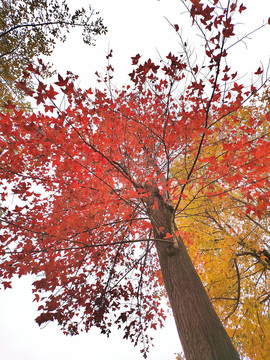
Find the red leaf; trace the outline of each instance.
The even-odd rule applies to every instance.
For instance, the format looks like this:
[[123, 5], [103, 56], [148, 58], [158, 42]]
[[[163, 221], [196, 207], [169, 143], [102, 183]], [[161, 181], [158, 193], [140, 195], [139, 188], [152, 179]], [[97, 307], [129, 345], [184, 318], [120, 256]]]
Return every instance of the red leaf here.
[[106, 59], [108, 59], [113, 56], [113, 50], [111, 49], [109, 53], [106, 57]]
[[246, 9], [245, 5], [244, 7], [242, 3], [239, 8], [239, 13], [243, 13], [241, 12], [244, 11]]
[[226, 65], [223, 71], [223, 72], [227, 72], [231, 69]]
[[257, 75], [259, 75], [263, 73], [263, 70], [261, 68], [260, 66], [254, 74]]
[[38, 302], [40, 298], [40, 297], [36, 292], [35, 295], [35, 299], [32, 301], [35, 302], [35, 301]]
[[228, 81], [229, 79], [229, 77], [226, 73], [222, 79], [222, 81]]
[[256, 87], [253, 85], [251, 85], [251, 87], [250, 91], [253, 93], [257, 92], [256, 91]]
[[4, 289], [11, 288], [12, 288], [11, 283], [10, 281], [3, 281], [2, 283], [4, 287]]
[[236, 7], [236, 3], [233, 3], [232, 5], [231, 3], [230, 10], [232, 13], [234, 11]]
[[174, 26], [174, 27], [177, 33], [179, 31], [179, 27], [176, 23]]
[[46, 112], [50, 112], [48, 111], [53, 112], [54, 112], [55, 108], [54, 106], [50, 105], [48, 105], [44, 104], [45, 113]]
[[54, 83], [60, 87], [67, 86], [68, 82], [68, 78], [67, 78], [64, 80], [61, 75], [58, 74], [58, 82], [56, 82]]
[[141, 56], [138, 54], [134, 57], [131, 57], [132, 61], [132, 65], [137, 65]]
[[235, 81], [234, 86], [231, 90], [234, 91], [241, 92], [244, 86], [242, 84], [238, 85]]
[[54, 91], [54, 88], [52, 86], [51, 84], [49, 90], [47, 90], [47, 94], [50, 99], [55, 100], [55, 97], [58, 93]]
[[197, 65], [191, 70], [193, 70], [196, 75], [198, 71], [198, 65]]
[[34, 72], [35, 71], [35, 67], [34, 69], [33, 64], [29, 64], [31, 65], [28, 65], [27, 70], [31, 72]]

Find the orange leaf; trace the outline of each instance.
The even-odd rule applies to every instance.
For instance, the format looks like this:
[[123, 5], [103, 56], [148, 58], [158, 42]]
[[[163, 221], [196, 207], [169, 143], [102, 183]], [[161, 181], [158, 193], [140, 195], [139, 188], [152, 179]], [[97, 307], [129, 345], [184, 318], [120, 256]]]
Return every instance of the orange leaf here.
[[166, 233], [165, 237], [163, 238], [166, 239], [173, 237], [173, 235], [169, 233]]

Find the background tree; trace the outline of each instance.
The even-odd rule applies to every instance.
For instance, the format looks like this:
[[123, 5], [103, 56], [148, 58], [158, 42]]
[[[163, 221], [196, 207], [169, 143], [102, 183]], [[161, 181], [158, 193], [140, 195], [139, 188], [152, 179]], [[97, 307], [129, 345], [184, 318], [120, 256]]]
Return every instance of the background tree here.
[[[243, 353], [249, 354], [250, 358], [266, 359], [270, 353], [268, 337], [270, 328], [269, 311], [270, 290], [269, 285], [270, 256], [269, 237], [269, 186], [260, 187], [260, 177], [254, 190], [250, 191], [246, 184], [236, 181], [234, 188], [228, 189], [216, 181], [212, 181], [205, 177], [203, 186], [194, 181], [189, 184], [186, 193], [186, 198], [182, 200], [182, 207], [178, 210], [177, 222], [189, 253], [215, 307], [230, 336], [241, 348]], [[228, 125], [231, 121], [233, 128], [236, 118], [243, 126], [234, 129], [236, 138], [242, 138], [244, 127], [250, 128], [248, 141], [256, 147], [258, 142], [265, 138], [269, 142], [269, 120], [263, 115], [269, 111], [269, 91], [266, 87], [261, 97], [256, 96], [249, 106], [243, 107], [233, 115], [231, 119], [227, 119], [225, 128], [221, 123], [220, 131], [215, 134], [202, 153], [203, 164], [212, 157], [217, 164], [225, 154], [221, 142], [227, 141], [232, 135], [232, 129]], [[185, 177], [185, 163], [189, 164], [188, 154], [183, 155], [175, 167], [174, 176]], [[256, 162], [268, 156], [267, 151], [256, 158]], [[242, 148], [239, 149], [231, 163], [238, 159]], [[205, 166], [202, 166], [200, 175], [202, 179], [205, 174]], [[250, 136], [253, 131], [256, 137]], [[259, 198], [254, 197], [255, 192]]]
[[[182, 229], [181, 216], [184, 212], [187, 199], [197, 193], [208, 200], [209, 214], [207, 220], [210, 225], [214, 199], [228, 201], [228, 193], [241, 203], [243, 213], [264, 216], [269, 202], [267, 190], [269, 186], [269, 140], [263, 124], [269, 124], [269, 110], [266, 105], [260, 109], [261, 122], [254, 116], [238, 116], [246, 110], [242, 106], [258, 91], [253, 84], [247, 89], [240, 83], [236, 73], [226, 63], [228, 49], [236, 42], [232, 15], [237, 11], [241, 13], [245, 8], [235, 2], [229, 3], [192, 1], [188, 7], [193, 24], [202, 32], [206, 59], [194, 63], [185, 42], [179, 55], [168, 54], [166, 61], [156, 64], [150, 60], [140, 63], [140, 55], [131, 58], [136, 69], [129, 75], [133, 84], [115, 92], [109, 85], [114, 70], [109, 64], [104, 80], [108, 85], [108, 90], [76, 90], [72, 74], [64, 78], [59, 75], [56, 84], [47, 86], [39, 79], [36, 89], [30, 89], [24, 81], [18, 86], [43, 105], [45, 112], [29, 115], [9, 104], [15, 115], [2, 114], [1, 128], [2, 188], [2, 202], [6, 199], [9, 189], [6, 182], [12, 184], [12, 191], [17, 197], [17, 206], [2, 208], [1, 276], [3, 287], [8, 288], [14, 275], [37, 274], [33, 289], [40, 313], [36, 320], [40, 324], [56, 319], [65, 333], [76, 334], [82, 329], [87, 331], [93, 325], [109, 336], [113, 323], [124, 330], [124, 337], [143, 347], [142, 352], [146, 355], [149, 339], [145, 331], [160, 324], [165, 316], [160, 303], [164, 293], [163, 280], [187, 360], [240, 359], [220, 321], [186, 250], [187, 232]], [[56, 104], [56, 96], [60, 92], [67, 96], [68, 108], [60, 109]], [[228, 230], [220, 221], [228, 250], [233, 238], [226, 235]], [[29, 67], [38, 80], [43, 68], [42, 63], [40, 68]], [[247, 352], [243, 344], [235, 343], [241, 353]], [[194, 237], [198, 234], [189, 225], [189, 235]], [[240, 196], [236, 191], [236, 183], [242, 189]], [[243, 201], [252, 196], [252, 205]], [[235, 224], [240, 227], [240, 212]], [[233, 253], [227, 257], [228, 261], [237, 256]], [[254, 73], [258, 76], [263, 72], [260, 68]], [[174, 29], [178, 32], [180, 26], [174, 24]]]
[[[103, 34], [107, 32], [102, 20], [90, 7], [88, 12], [83, 8], [71, 13], [68, 6], [64, 0], [61, 4], [56, 0], [43, 0], [39, 1], [33, 0], [0, 0], [0, 90], [1, 106], [10, 99], [17, 99], [19, 102], [25, 94], [16, 87], [16, 82], [20, 80], [28, 66], [33, 63], [36, 57], [40, 55], [50, 55], [55, 45], [56, 40], [65, 41], [66, 35], [72, 27], [81, 27], [82, 29], [84, 42], [90, 45], [94, 43], [94, 37], [99, 34]], [[49, 70], [47, 74], [43, 72], [43, 76], [50, 75]]]

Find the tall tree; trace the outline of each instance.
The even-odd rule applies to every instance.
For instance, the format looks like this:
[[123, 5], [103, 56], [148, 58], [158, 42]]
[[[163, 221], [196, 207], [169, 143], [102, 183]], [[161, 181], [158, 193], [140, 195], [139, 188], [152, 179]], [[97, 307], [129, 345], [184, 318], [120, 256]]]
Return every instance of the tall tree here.
[[[241, 192], [242, 214], [265, 216], [269, 202], [269, 135], [264, 128], [270, 119], [269, 109], [265, 106], [261, 110], [260, 119], [253, 114], [246, 120], [237, 115], [245, 103], [258, 91], [252, 82], [248, 90], [241, 84], [235, 72], [227, 64], [227, 54], [232, 44], [237, 43], [232, 17], [235, 12], [242, 12], [244, 7], [236, 2], [194, 1], [188, 5], [183, 1], [189, 11], [193, 23], [202, 32], [206, 57], [202, 64], [194, 63], [185, 43], [181, 54], [177, 56], [170, 53], [161, 66], [150, 60], [140, 63], [140, 55], [132, 57], [134, 71], [129, 75], [133, 84], [120, 90], [86, 90], [76, 89], [73, 75], [59, 76], [56, 84], [46, 85], [39, 78], [44, 66], [28, 68], [39, 80], [36, 89], [29, 89], [23, 80], [18, 86], [43, 105], [45, 112], [28, 115], [11, 104], [7, 105], [15, 114], [1, 114], [1, 193], [3, 202], [11, 191], [17, 198], [17, 205], [2, 207], [1, 267], [0, 272], [3, 288], [9, 288], [13, 275], [37, 274], [33, 289], [40, 313], [36, 320], [39, 324], [56, 320], [66, 333], [75, 334], [96, 325], [108, 336], [113, 323], [124, 330], [124, 337], [142, 345], [144, 356], [148, 348], [149, 338], [145, 330], [156, 327], [165, 317], [160, 303], [164, 294], [163, 281], [170, 302], [185, 355], [188, 360], [240, 359], [238, 354], [217, 315], [200, 278], [192, 263], [185, 244], [186, 232], [182, 230], [181, 217], [185, 209], [185, 201], [192, 192], [197, 192], [211, 201], [226, 199], [228, 195], [235, 196], [236, 183]], [[64, 109], [57, 108], [56, 101], [59, 92], [66, 95], [68, 106]], [[109, 85], [114, 70], [109, 64], [104, 81]], [[196, 232], [189, 226], [189, 237], [195, 236]], [[254, 75], [263, 76], [260, 67]], [[252, 197], [252, 204], [242, 200]], [[174, 29], [178, 32], [180, 26], [174, 24]], [[240, 220], [236, 219], [235, 226], [240, 226]], [[215, 145], [218, 154], [212, 154]], [[174, 170], [180, 164], [180, 173]]]
[[68, 6], [64, 0], [61, 4], [56, 0], [43, 0], [39, 1], [33, 0], [0, 0], [0, 95], [1, 101], [0, 105], [3, 109], [3, 104], [9, 99], [21, 99], [23, 94], [15, 85], [19, 80], [28, 66], [33, 63], [34, 59], [40, 55], [50, 55], [55, 45], [56, 39], [65, 41], [66, 35], [72, 27], [82, 27], [84, 43], [93, 44], [95, 35], [106, 33], [107, 30], [103, 23], [102, 19], [90, 8], [88, 12], [83, 8], [71, 13]]

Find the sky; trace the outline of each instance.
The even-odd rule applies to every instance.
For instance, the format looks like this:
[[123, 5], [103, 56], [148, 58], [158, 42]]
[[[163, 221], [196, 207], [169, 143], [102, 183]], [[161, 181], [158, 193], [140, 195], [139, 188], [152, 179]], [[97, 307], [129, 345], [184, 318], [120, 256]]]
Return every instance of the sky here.
[[[177, 54], [181, 50], [177, 35], [171, 27], [165, 17], [173, 24], [177, 24], [183, 28], [183, 36], [198, 52], [202, 51], [190, 31], [190, 19], [184, 12], [179, 0], [90, 0], [94, 9], [99, 10], [109, 31], [106, 36], [97, 37], [96, 46], [92, 48], [82, 43], [79, 31], [75, 30], [71, 32], [65, 44], [58, 44], [50, 60], [61, 74], [65, 74], [65, 70], [70, 70], [80, 76], [79, 83], [82, 87], [94, 87], [96, 83], [95, 71], [104, 71], [107, 65], [105, 57], [109, 49], [113, 49], [113, 55], [112, 64], [115, 68], [115, 85], [119, 87], [125, 84], [132, 69], [130, 57], [140, 53], [146, 61], [150, 57], [154, 60], [158, 60], [160, 55], [164, 58], [170, 51]], [[40, 329], [34, 320], [37, 315], [36, 308], [31, 292], [31, 278], [16, 280], [13, 288], [0, 293], [0, 344], [1, 360], [93, 360], [97, 359], [102, 360], [137, 360], [141, 358], [140, 351], [127, 341], [122, 339], [122, 334], [115, 331], [109, 339], [94, 329], [87, 334], [82, 334], [75, 337], [65, 337], [54, 324], [50, 324], [44, 328]], [[232, 49], [233, 62], [240, 72], [249, 79], [251, 71], [255, 71], [262, 63], [265, 68], [270, 55], [269, 38], [269, 27], [252, 35], [246, 44], [242, 43]], [[180, 351], [180, 344], [172, 317], [169, 312], [168, 320], [164, 329], [156, 332], [154, 346], [149, 355], [148, 360], [174, 360], [176, 352]], [[248, 32], [260, 25], [270, 17], [270, 0], [242, 0], [247, 7], [246, 14], [239, 21], [238, 28], [241, 34]], [[67, 1], [73, 9], [83, 6], [87, 7], [88, 0]]]
[[[109, 31], [106, 36], [97, 37], [96, 46], [90, 47], [82, 43], [79, 39], [79, 30], [71, 32], [66, 43], [57, 47], [54, 53], [53, 62], [57, 69], [68, 69], [79, 75], [81, 87], [92, 86], [96, 78], [95, 71], [103, 72], [107, 65], [106, 55], [110, 49], [114, 49], [112, 63], [115, 69], [115, 82], [117, 87], [124, 85], [129, 78], [128, 74], [133, 70], [130, 57], [140, 53], [145, 61], [149, 58], [158, 62], [160, 57], [164, 58], [170, 52], [176, 54], [180, 52], [179, 37], [170, 24], [177, 24], [183, 30], [182, 34], [185, 41], [192, 46], [197, 54], [202, 53], [204, 49], [198, 45], [198, 31], [191, 29], [191, 19], [181, 4], [181, 0], [91, 0], [92, 7], [99, 11]], [[239, 44], [230, 50], [232, 58], [242, 75], [246, 75], [256, 66], [260, 66], [260, 59], [265, 65], [269, 59], [270, 52], [269, 41], [269, 27], [250, 36], [250, 40]], [[243, 0], [247, 8], [242, 14], [237, 25], [237, 33], [241, 36], [262, 25], [263, 21], [267, 22], [270, 12], [270, 0]], [[71, 5], [75, 8], [81, 5], [87, 8], [88, 0], [70, 0]]]

